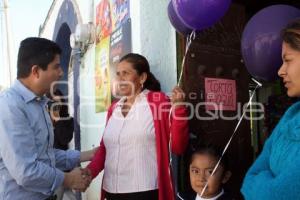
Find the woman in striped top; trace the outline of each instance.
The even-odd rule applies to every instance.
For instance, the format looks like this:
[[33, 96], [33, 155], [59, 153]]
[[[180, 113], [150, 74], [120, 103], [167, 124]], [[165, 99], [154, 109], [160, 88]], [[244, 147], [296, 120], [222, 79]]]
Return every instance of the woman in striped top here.
[[[118, 88], [117, 95], [121, 96], [120, 100], [112, 104], [108, 111], [106, 128], [99, 148], [93, 160], [87, 167], [93, 178], [97, 176], [103, 169], [104, 171], [102, 190], [102, 200], [104, 197], [108, 200], [149, 200], [174, 200], [175, 198], [171, 174], [169, 166], [169, 143], [174, 154], [181, 154], [184, 152], [188, 142], [188, 132], [187, 111], [184, 105], [177, 105], [184, 101], [184, 93], [179, 87], [175, 87], [172, 92], [171, 101], [164, 93], [160, 92], [160, 84], [151, 72], [147, 59], [141, 55], [132, 53], [123, 57], [118, 64], [116, 73], [118, 81]], [[172, 115], [168, 114], [172, 109]]]

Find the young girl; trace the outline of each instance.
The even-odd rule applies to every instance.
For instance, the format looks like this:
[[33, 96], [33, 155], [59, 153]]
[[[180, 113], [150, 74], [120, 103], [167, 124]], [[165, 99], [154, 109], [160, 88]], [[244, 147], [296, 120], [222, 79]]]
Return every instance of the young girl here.
[[211, 145], [207, 146], [199, 146], [192, 154], [190, 161], [189, 169], [190, 179], [191, 186], [194, 192], [194, 193], [187, 195], [182, 195], [178, 194], [178, 199], [183, 200], [230, 200], [232, 199], [228, 194], [223, 191], [222, 185], [226, 183], [230, 179], [231, 173], [227, 168], [226, 163], [224, 158], [222, 158], [221, 162], [216, 170], [213, 175], [212, 173], [216, 165], [222, 154], [222, 151]]

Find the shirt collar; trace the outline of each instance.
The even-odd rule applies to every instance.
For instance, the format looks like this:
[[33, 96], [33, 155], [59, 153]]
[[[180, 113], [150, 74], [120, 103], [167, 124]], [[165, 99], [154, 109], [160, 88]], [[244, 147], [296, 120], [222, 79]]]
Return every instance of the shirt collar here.
[[195, 200], [217, 200], [218, 198], [224, 194], [224, 190], [222, 188], [222, 190], [219, 194], [214, 197], [210, 198], [206, 198], [200, 197], [200, 196], [198, 193]]
[[[140, 101], [141, 99], [146, 98], [146, 97], [149, 92], [149, 91], [148, 89], [144, 89], [141, 93], [136, 96], [135, 101], [136, 102]], [[126, 97], [122, 97], [116, 104], [117, 107], [122, 107], [126, 99]]]
[[43, 97], [38, 96], [31, 91], [31, 90], [24, 86], [24, 84], [18, 80], [15, 80], [15, 81], [12, 87], [15, 90], [20, 94], [26, 103], [28, 103], [34, 100], [38, 101], [39, 102], [43, 102], [45, 104], [50, 100], [45, 96], [41, 96]]

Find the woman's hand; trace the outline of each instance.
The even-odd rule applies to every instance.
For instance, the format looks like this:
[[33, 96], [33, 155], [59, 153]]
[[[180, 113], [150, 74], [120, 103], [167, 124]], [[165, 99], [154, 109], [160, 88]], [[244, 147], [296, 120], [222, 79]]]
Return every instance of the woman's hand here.
[[171, 102], [172, 106], [181, 105], [181, 102], [182, 104], [185, 100], [185, 94], [181, 88], [177, 86], [175, 86], [172, 91]]
[[76, 168], [69, 172], [65, 173], [63, 185], [67, 188], [73, 189], [77, 191], [84, 192], [89, 187], [91, 180], [92, 182], [91, 172], [87, 169]]

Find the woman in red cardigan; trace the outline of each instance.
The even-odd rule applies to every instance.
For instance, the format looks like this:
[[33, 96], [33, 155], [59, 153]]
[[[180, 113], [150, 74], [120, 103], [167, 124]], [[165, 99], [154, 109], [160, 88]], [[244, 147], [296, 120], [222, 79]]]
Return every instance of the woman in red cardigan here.
[[[116, 73], [118, 81], [118, 93], [121, 97], [120, 100], [112, 104], [108, 111], [106, 128], [99, 148], [94, 158], [87, 168], [94, 179], [103, 169], [104, 171], [102, 190], [102, 199], [113, 200], [174, 200], [175, 198], [172, 179], [169, 166], [169, 143], [171, 143], [171, 149], [174, 154], [181, 154], [184, 152], [188, 142], [188, 132], [187, 111], [185, 106], [179, 104], [184, 101], [184, 93], [179, 87], [175, 87], [172, 92], [171, 103], [167, 96], [160, 91], [160, 84], [150, 71], [150, 67], [146, 58], [138, 54], [131, 53], [123, 57], [118, 64]], [[169, 119], [169, 112], [172, 106], [172, 114]]]

